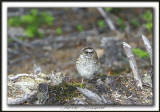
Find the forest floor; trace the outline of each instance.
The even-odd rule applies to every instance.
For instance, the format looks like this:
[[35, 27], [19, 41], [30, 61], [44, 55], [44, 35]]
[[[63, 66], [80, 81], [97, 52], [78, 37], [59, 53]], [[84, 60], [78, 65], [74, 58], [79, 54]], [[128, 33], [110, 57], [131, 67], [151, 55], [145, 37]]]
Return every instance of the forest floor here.
[[[130, 74], [131, 70], [126, 56], [123, 50], [122, 42], [126, 42], [134, 49], [135, 57], [140, 74], [144, 74], [151, 70], [150, 59], [147, 53], [143, 42], [141, 36], [144, 35], [146, 36], [151, 44], [152, 46], [153, 37], [152, 33], [146, 26], [147, 22], [143, 17], [147, 12], [153, 10], [144, 8], [143, 9], [137, 8], [130, 9], [122, 8], [116, 8], [111, 10], [107, 12], [107, 16], [110, 18], [116, 29], [114, 31], [110, 29], [109, 25], [105, 21], [105, 20], [99, 11], [95, 8], [46, 8], [44, 9], [38, 9], [39, 12], [47, 11], [55, 18], [53, 23], [50, 27], [45, 24], [40, 27], [39, 26], [39, 30], [44, 33], [44, 37], [35, 36], [32, 38], [28, 38], [24, 36], [22, 40], [22, 35], [26, 35], [25, 34], [25, 30], [23, 26], [19, 27], [11, 26], [8, 29], [8, 75], [11, 76], [14, 74], [24, 73], [31, 74], [35, 73], [39, 69], [43, 73], [49, 75], [54, 71], [55, 73], [60, 72], [66, 76], [64, 77], [69, 77], [69, 80], [67, 84], [56, 86], [50, 89], [51, 94], [54, 96], [52, 93], [57, 94], [62, 94], [60, 100], [50, 101], [48, 99], [48, 104], [57, 102], [59, 104], [72, 103], [68, 102], [75, 96], [81, 96], [74, 84], [75, 83], [79, 84], [81, 80], [76, 77], [80, 77], [76, 69], [75, 64], [76, 60], [79, 56], [81, 49], [86, 46], [91, 46], [96, 49], [99, 58], [101, 63], [104, 68], [105, 72], [99, 79], [104, 80], [105, 75], [108, 74], [119, 77], [121, 75], [125, 77], [126, 74]], [[13, 18], [12, 13], [18, 13], [20, 17], [30, 12], [30, 8], [18, 9], [20, 8], [10, 8], [8, 11], [8, 18]], [[126, 104], [153, 104], [149, 97], [148, 103], [143, 102], [138, 100], [140, 94], [136, 97], [137, 93], [133, 90], [130, 94], [134, 93], [135, 102], [126, 100], [122, 100], [121, 104], [128, 102], [130, 102]], [[108, 46], [104, 45], [104, 37], [113, 39], [116, 43], [114, 45]], [[13, 32], [20, 36], [15, 37], [21, 42], [11, 39]], [[85, 87], [91, 88], [93, 87], [97, 89], [95, 85], [90, 84]], [[110, 98], [111, 102], [109, 100], [108, 104], [113, 104], [115, 103], [113, 98]], [[72, 90], [69, 92], [75, 92], [75, 94], [70, 94], [67, 98], [63, 96], [69, 95], [68, 90]], [[118, 80], [122, 80], [123, 83], [123, 78], [118, 78]], [[41, 69], [35, 68], [34, 64], [35, 65]], [[148, 88], [150, 89], [145, 89], [148, 91], [153, 88]], [[112, 58], [116, 60], [109, 61]], [[117, 87], [113, 86], [112, 90]], [[122, 87], [122, 90], [127, 90]], [[84, 91], [79, 89], [80, 92]], [[114, 55], [115, 51], [116, 49], [116, 54]], [[55, 88], [58, 91], [54, 91]], [[64, 93], [61, 93], [62, 89]], [[107, 87], [107, 92], [109, 87]], [[112, 80], [116, 80], [111, 78]], [[65, 100], [63, 103], [63, 99]]]

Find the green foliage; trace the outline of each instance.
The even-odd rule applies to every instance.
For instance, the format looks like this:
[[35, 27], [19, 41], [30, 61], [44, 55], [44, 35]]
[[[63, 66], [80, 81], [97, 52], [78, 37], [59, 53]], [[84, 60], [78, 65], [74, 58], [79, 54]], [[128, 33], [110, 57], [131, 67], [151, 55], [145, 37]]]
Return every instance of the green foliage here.
[[40, 37], [40, 38], [44, 38], [44, 33], [42, 32], [38, 32]]
[[119, 26], [123, 29], [127, 28], [126, 27], [125, 23], [124, 25], [124, 20], [120, 18], [119, 18], [117, 22]]
[[31, 9], [30, 11], [31, 15], [36, 16], [37, 16], [38, 12], [38, 10], [36, 9]]
[[98, 22], [98, 26], [101, 28], [105, 28], [106, 26], [106, 25], [103, 20], [99, 20]]
[[8, 42], [13, 42], [13, 39], [12, 38], [8, 38]]
[[148, 22], [152, 21], [152, 12], [149, 10], [147, 10], [143, 15], [143, 19]]
[[149, 54], [147, 52], [142, 50], [138, 48], [133, 48], [132, 50], [135, 55], [141, 58], [149, 58]]
[[83, 28], [84, 27], [80, 24], [78, 24], [77, 27], [78, 31], [80, 32], [84, 31]]
[[152, 20], [153, 16], [151, 11], [149, 10], [148, 10], [142, 15], [142, 19], [146, 22], [145, 27], [149, 30], [147, 31], [152, 32]]
[[46, 12], [42, 12], [41, 15], [43, 19], [44, 17], [44, 22], [48, 24], [48, 25], [52, 25], [52, 22], [56, 19], [48, 13]]
[[58, 35], [62, 35], [62, 30], [59, 26], [56, 30], [56, 31]]
[[148, 32], [152, 32], [152, 22], [148, 22], [146, 25], [146, 28], [150, 31]]
[[64, 10], [69, 10], [69, 8], [65, 7]]
[[23, 26], [25, 29], [25, 31], [26, 35], [30, 38], [34, 38], [32, 37], [38, 36], [42, 38], [44, 35], [43, 33], [38, 31], [38, 28], [44, 24], [51, 25], [52, 25], [52, 24], [55, 19], [52, 15], [47, 12], [44, 12], [38, 13], [38, 10], [36, 9], [31, 9], [29, 13], [30, 14], [26, 14], [21, 17], [20, 16], [16, 16], [8, 19], [8, 24], [9, 28], [11, 26]]
[[8, 19], [8, 24], [9, 28], [11, 26], [20, 26], [22, 24], [20, 20], [21, 20], [20, 17], [21, 16], [15, 16], [13, 17]]
[[105, 8], [104, 9], [109, 12], [113, 10], [113, 8], [107, 7]]
[[32, 38], [39, 33], [38, 32], [38, 31], [36, 26], [27, 26], [26, 30], [25, 31], [26, 35], [30, 38]]
[[22, 24], [30, 24], [34, 22], [35, 21], [35, 17], [33, 15], [27, 14], [25, 15], [24, 15], [20, 21], [22, 21]]
[[19, 37], [17, 38], [23, 41], [25, 37]]
[[106, 10], [104, 11], [115, 13], [115, 14], [119, 13], [122, 9], [123, 8], [115, 8], [107, 7], [103, 9]]
[[135, 27], [138, 27], [139, 25], [139, 24], [138, 20], [134, 18], [134, 19], [131, 20], [131, 24]]

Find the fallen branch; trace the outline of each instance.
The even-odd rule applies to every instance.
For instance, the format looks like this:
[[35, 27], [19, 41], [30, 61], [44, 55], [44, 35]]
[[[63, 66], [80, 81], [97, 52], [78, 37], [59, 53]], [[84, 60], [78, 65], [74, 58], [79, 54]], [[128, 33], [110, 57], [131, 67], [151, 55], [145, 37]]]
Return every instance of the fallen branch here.
[[28, 59], [32, 56], [27, 55], [26, 56], [22, 56], [17, 59], [13, 60], [11, 60], [10, 59], [9, 64], [19, 63], [17, 62], [21, 61], [25, 59]]
[[[72, 46], [73, 47], [75, 45], [79, 45], [79, 43], [85, 41], [86, 37], [94, 35], [98, 35], [98, 31], [94, 29], [93, 30], [81, 32], [77, 32], [68, 34], [64, 36], [65, 35], [61, 36], [53, 37], [54, 36], [49, 36], [42, 40], [42, 39], [33, 40], [31, 43], [33, 46], [39, 46], [37, 47], [41, 46], [52, 45], [53, 49], [56, 49], [66, 47]], [[68, 44], [69, 43], [71, 44]]]
[[[35, 48], [34, 47], [33, 45], [22, 41], [17, 38], [16, 39], [16, 34], [14, 32], [8, 31], [8, 34], [10, 37], [11, 38], [16, 42], [25, 47], [31, 48]], [[18, 35], [21, 36], [25, 36], [23, 35]]]
[[104, 8], [97, 8], [98, 10], [105, 20], [106, 24], [107, 23], [111, 30], [115, 30], [116, 29], [113, 23], [109, 17], [108, 17], [106, 13], [103, 9]]
[[18, 8], [20, 9], [16, 12], [12, 12], [8, 11], [7, 16], [9, 18], [15, 16], [23, 16], [24, 14], [24, 8]]
[[18, 51], [8, 48], [8, 50], [7, 48], [8, 52], [16, 55], [19, 54]]
[[96, 94], [89, 90], [85, 88], [86, 89], [83, 89], [79, 87], [77, 87], [77, 90], [83, 94], [90, 99], [98, 103], [98, 104], [102, 104], [102, 101], [100, 97]]
[[30, 92], [32, 93], [26, 94], [21, 98], [14, 99], [10, 98], [8, 98], [8, 104], [22, 104], [26, 101], [27, 101], [33, 96], [37, 93], [36, 89], [35, 91]]
[[150, 57], [151, 62], [151, 66], [153, 64], [152, 61], [152, 48], [148, 39], [143, 35], [142, 34], [142, 39], [144, 43], [146, 49]]
[[20, 77], [25, 77], [23, 76], [29, 77], [33, 77], [33, 76], [26, 74], [19, 74], [17, 75], [12, 77], [8, 77], [8, 80], [11, 81], [19, 78]]
[[79, 98], [73, 98], [75, 103], [73, 104], [78, 104], [82, 105], [86, 104]]
[[123, 46], [126, 54], [129, 60], [130, 66], [132, 70], [134, 78], [137, 82], [137, 86], [141, 88], [142, 90], [142, 82], [138, 69], [134, 56], [134, 54], [132, 52], [131, 46], [128, 44], [124, 42], [123, 41]]
[[9, 17], [15, 16], [19, 16], [20, 14], [19, 10], [18, 12], [10, 12], [6, 15]]

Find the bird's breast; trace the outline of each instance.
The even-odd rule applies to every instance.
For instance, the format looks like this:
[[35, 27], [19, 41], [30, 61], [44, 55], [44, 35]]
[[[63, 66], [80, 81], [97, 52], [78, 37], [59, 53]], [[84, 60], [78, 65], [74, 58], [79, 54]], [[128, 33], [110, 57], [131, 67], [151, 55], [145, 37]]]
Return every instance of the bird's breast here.
[[83, 76], [87, 78], [91, 77], [93, 75], [97, 72], [99, 68], [96, 62], [97, 61], [90, 60], [92, 59], [87, 59], [82, 56], [80, 60], [81, 60], [78, 65], [77, 68], [77, 69], [81, 76]]

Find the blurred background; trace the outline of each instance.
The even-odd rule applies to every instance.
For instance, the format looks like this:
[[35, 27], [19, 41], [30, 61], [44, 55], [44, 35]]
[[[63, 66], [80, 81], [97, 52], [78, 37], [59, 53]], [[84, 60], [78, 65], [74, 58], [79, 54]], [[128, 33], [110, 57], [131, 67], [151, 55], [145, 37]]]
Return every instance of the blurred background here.
[[8, 8], [8, 63], [8, 75], [12, 74], [23, 73], [32, 73], [34, 70], [34, 63], [41, 68], [42, 72], [48, 74], [52, 71], [61, 72], [66, 75], [78, 76], [75, 66], [75, 62], [78, 57], [80, 52], [83, 47], [88, 46], [95, 48], [98, 54], [101, 63], [106, 73], [115, 74], [125, 74], [131, 72], [128, 61], [122, 47], [122, 42], [126, 42], [131, 45], [134, 54], [140, 71], [141, 72], [147, 71], [150, 66], [150, 61], [148, 53], [147, 53], [141, 37], [142, 34], [146, 36], [149, 40], [152, 46], [152, 25], [153, 9], [149, 8], [112, 8], [106, 7], [108, 8]]

